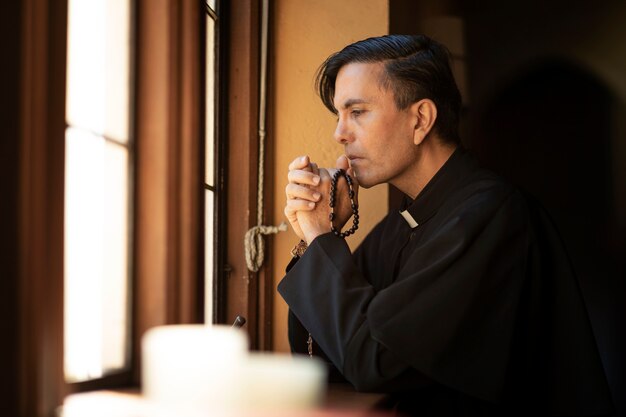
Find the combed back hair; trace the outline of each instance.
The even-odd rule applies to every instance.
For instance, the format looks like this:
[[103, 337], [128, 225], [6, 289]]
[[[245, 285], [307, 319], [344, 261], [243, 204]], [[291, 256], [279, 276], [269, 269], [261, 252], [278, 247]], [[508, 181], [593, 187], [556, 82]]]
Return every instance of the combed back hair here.
[[461, 97], [450, 67], [450, 54], [445, 46], [423, 35], [387, 35], [385, 36], [368, 38], [349, 45], [328, 57], [318, 70], [316, 77], [316, 86], [323, 104], [332, 112], [337, 114], [337, 110], [334, 106], [335, 83], [339, 70], [344, 66], [351, 63], [383, 63], [385, 72], [380, 82], [382, 87], [393, 92], [395, 103], [399, 110], [405, 110], [412, 104], [422, 99], [431, 99], [437, 108], [437, 118], [433, 128], [444, 142], [458, 143], [460, 139], [458, 134], [459, 116], [461, 109]]

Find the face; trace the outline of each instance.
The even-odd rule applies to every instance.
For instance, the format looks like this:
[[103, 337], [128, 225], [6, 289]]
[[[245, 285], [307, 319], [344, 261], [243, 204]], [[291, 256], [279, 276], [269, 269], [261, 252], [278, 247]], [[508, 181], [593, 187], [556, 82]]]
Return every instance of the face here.
[[338, 121], [334, 136], [336, 141], [344, 145], [346, 154], [361, 186], [367, 188], [381, 183], [388, 182], [396, 186], [410, 179], [411, 172], [418, 158], [418, 148], [413, 141], [416, 119], [412, 114], [410, 109], [398, 110], [395, 104], [393, 92], [380, 86], [380, 81], [384, 68], [382, 63], [351, 63], [341, 68], [336, 78], [335, 87], [334, 105], [338, 112]]

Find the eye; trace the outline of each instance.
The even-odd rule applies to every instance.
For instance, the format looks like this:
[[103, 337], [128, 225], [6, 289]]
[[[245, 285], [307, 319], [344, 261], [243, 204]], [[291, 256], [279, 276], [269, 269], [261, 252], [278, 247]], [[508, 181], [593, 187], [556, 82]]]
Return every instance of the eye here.
[[353, 109], [351, 110], [351, 114], [353, 117], [357, 117], [363, 114], [365, 111], [361, 109]]

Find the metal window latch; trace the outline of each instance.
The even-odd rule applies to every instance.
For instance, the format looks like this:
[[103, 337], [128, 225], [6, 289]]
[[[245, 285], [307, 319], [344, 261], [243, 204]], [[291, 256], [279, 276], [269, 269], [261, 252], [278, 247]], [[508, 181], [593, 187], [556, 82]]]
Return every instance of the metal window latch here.
[[239, 315], [235, 318], [235, 319], [232, 325], [232, 328], [240, 328], [246, 323], [246, 319], [243, 317]]

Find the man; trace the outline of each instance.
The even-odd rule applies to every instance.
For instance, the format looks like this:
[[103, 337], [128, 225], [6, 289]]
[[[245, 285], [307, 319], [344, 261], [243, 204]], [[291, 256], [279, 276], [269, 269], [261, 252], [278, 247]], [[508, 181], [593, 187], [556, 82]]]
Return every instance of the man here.
[[[317, 82], [322, 102], [339, 117], [334, 137], [346, 150], [336, 163], [354, 179], [355, 188], [390, 183], [407, 195], [406, 209], [385, 216], [353, 254], [343, 239], [331, 232], [329, 197], [332, 169], [320, 168], [306, 156], [295, 159], [289, 168], [285, 213], [301, 242], [278, 290], [290, 307], [289, 340], [295, 352], [307, 352], [327, 358], [342, 375], [359, 390], [388, 392], [396, 410], [413, 415], [487, 415], [492, 414], [549, 415], [605, 415], [613, 411], [607, 385], [576, 279], [558, 237], [545, 214], [513, 187], [482, 167], [460, 145], [458, 126], [461, 98], [451, 73], [447, 49], [425, 36], [386, 36], [359, 41], [330, 56], [319, 69]], [[343, 179], [336, 190], [335, 228], [344, 224], [353, 212]]]

